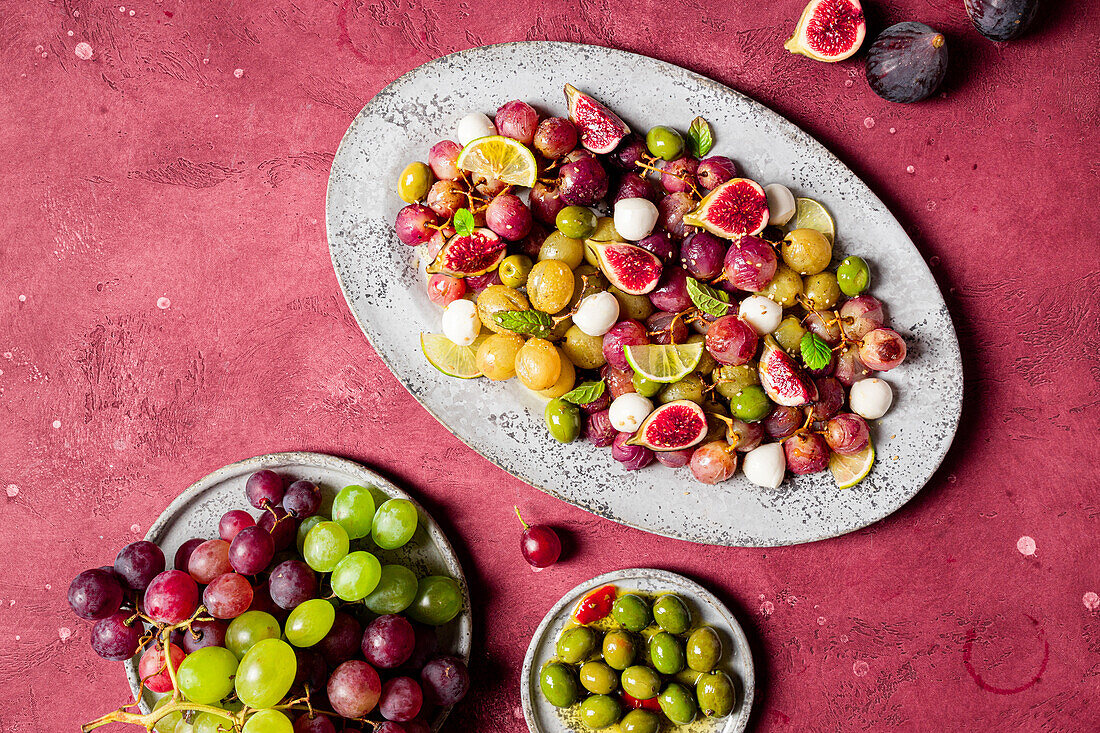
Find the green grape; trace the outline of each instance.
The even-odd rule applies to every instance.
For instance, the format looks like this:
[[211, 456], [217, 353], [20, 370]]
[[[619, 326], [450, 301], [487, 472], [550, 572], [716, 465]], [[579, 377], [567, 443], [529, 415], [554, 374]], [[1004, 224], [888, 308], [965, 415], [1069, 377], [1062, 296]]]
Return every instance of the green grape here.
[[404, 566], [398, 565], [384, 565], [381, 569], [379, 581], [374, 590], [364, 598], [364, 603], [371, 612], [381, 615], [401, 613], [406, 610], [416, 597], [418, 585], [416, 575]]
[[[226, 733], [233, 730], [233, 721], [229, 718], [207, 712], [202, 712], [196, 718], [193, 725], [194, 733]], [[169, 700], [171, 696], [167, 696]]]
[[202, 647], [186, 657], [177, 670], [177, 679], [180, 690], [189, 700], [202, 704], [212, 704], [226, 697], [233, 689], [233, 677], [238, 665], [238, 660], [234, 653], [223, 647]]
[[242, 659], [247, 652], [258, 642], [267, 639], [276, 639], [282, 634], [278, 621], [271, 615], [265, 612], [252, 610], [245, 612], [231, 621], [226, 632], [225, 645], [238, 659]]
[[286, 620], [285, 629], [286, 639], [296, 647], [310, 647], [320, 642], [331, 629], [335, 618], [335, 608], [327, 599], [311, 599], [300, 604], [293, 609]]
[[374, 542], [382, 549], [390, 550], [402, 547], [411, 539], [416, 529], [418, 517], [416, 507], [411, 501], [404, 499], [390, 499], [381, 505], [374, 516], [372, 534]]
[[[153, 730], [157, 733], [174, 733], [176, 726], [183, 718], [182, 712], [178, 711], [174, 711], [159, 719], [154, 725]], [[159, 699], [153, 707], [153, 712], [172, 702], [172, 695], [165, 695]]]
[[349, 537], [345, 529], [339, 524], [332, 521], [319, 523], [310, 530], [306, 537], [302, 554], [307, 564], [314, 570], [320, 572], [331, 572], [336, 566], [338, 562], [348, 554], [350, 543]]
[[266, 708], [277, 704], [289, 691], [294, 681], [297, 669], [296, 656], [292, 646], [279, 639], [265, 639], [255, 644], [245, 655], [238, 668], [235, 680], [235, 689], [240, 700], [246, 705], [256, 708]]
[[243, 727], [243, 733], [293, 733], [293, 726], [290, 720], [281, 711], [268, 709], [259, 711], [251, 715], [246, 721]]
[[330, 581], [333, 592], [343, 601], [352, 602], [358, 601], [364, 598], [378, 586], [381, 575], [381, 565], [379, 561], [373, 554], [363, 551], [357, 551], [349, 554], [338, 563], [331, 576]]
[[463, 609], [463, 596], [462, 589], [456, 581], [448, 577], [440, 576], [427, 576], [419, 580], [416, 596], [407, 610], [407, 615], [414, 620], [432, 626], [438, 626], [446, 623], [452, 619]]
[[344, 528], [351, 539], [358, 539], [370, 535], [375, 511], [375, 503], [370, 490], [366, 487], [358, 485], [349, 485], [342, 489], [335, 497], [332, 508], [332, 519]]
[[194, 728], [192, 724], [186, 720], [181, 719], [177, 724], [172, 733], [194, 733]]
[[304, 548], [305, 539], [310, 530], [315, 526], [323, 522], [330, 521], [329, 518], [318, 514], [308, 517], [301, 522], [297, 531], [296, 543], [299, 554], [301, 554]]

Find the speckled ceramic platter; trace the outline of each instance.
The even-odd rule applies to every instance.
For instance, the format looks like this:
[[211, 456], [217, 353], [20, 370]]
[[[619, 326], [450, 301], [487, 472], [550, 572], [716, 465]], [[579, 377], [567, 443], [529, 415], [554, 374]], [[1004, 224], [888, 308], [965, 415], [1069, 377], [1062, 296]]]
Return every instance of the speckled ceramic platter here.
[[550, 705], [540, 693], [539, 674], [543, 666], [554, 658], [557, 639], [570, 620], [572, 612], [581, 598], [590, 591], [608, 584], [614, 585], [620, 593], [639, 592], [649, 596], [672, 592], [680, 595], [688, 605], [693, 617], [692, 627], [709, 624], [717, 631], [723, 644], [723, 658], [718, 668], [728, 673], [734, 682], [737, 698], [735, 708], [729, 716], [719, 719], [701, 719], [689, 725], [675, 729], [686, 733], [740, 733], [746, 729], [754, 696], [754, 666], [747, 638], [736, 619], [726, 606], [710, 592], [692, 580], [668, 571], [652, 569], [625, 569], [604, 574], [578, 585], [562, 597], [546, 615], [534, 633], [526, 654], [521, 675], [521, 702], [530, 733], [575, 733], [586, 729], [569, 709], [561, 710]]
[[[416, 533], [407, 545], [397, 550], [379, 552], [373, 546], [369, 549], [377, 554], [384, 564], [395, 563], [405, 565], [421, 576], [433, 574], [453, 577], [461, 583], [465, 596], [464, 610], [455, 620], [440, 628], [440, 648], [468, 661], [472, 642], [472, 622], [471, 605], [463, 571], [454, 550], [438, 525], [416, 500], [384, 477], [354, 462], [329, 455], [305, 452], [290, 452], [258, 456], [225, 466], [199, 480], [178, 496], [151, 526], [145, 538], [161, 547], [170, 563], [180, 545], [194, 537], [216, 537], [218, 522], [222, 514], [233, 508], [250, 509], [245, 499], [245, 483], [251, 474], [262, 469], [271, 469], [289, 480], [310, 479], [323, 490], [322, 514], [329, 515], [334, 495], [344, 486], [358, 484], [373, 488], [381, 501], [390, 498], [408, 499], [416, 505], [419, 515]], [[139, 688], [136, 659], [125, 663], [129, 685], [136, 696]], [[145, 690], [141, 703], [146, 713], [160, 696]], [[441, 727], [450, 709], [443, 709], [433, 721], [433, 731]]]
[[[746, 96], [684, 69], [624, 51], [565, 43], [521, 42], [478, 48], [444, 57], [411, 71], [381, 91], [353, 121], [334, 159], [328, 187], [327, 220], [331, 257], [346, 298], [359, 324], [386, 363], [422, 405], [467, 444], [493, 462], [536, 487], [604, 517], [653, 532], [705, 543], [744, 546], [775, 546], [818, 540], [852, 531], [888, 516], [915, 495], [938, 467], [954, 435], [961, 409], [962, 379], [959, 345], [945, 303], [922, 257], [893, 216], [863, 182], [815, 140], [789, 122]], [[566, 113], [563, 85], [570, 82], [610, 105], [637, 130], [661, 123], [686, 128], [695, 115], [705, 116], [716, 132], [715, 152], [732, 156], [750, 177], [763, 183], [779, 182], [823, 202], [838, 222], [837, 254], [858, 254], [872, 263], [873, 294], [885, 301], [891, 325], [908, 340], [909, 359], [886, 376], [897, 394], [892, 411], [872, 428], [879, 459], [869, 477], [856, 487], [838, 492], [830, 473], [788, 479], [777, 491], [756, 487], [739, 475], [717, 486], [701, 485], [685, 472], [657, 466], [628, 474], [609, 454], [580, 440], [564, 447], [550, 438], [542, 420], [543, 403], [514, 380], [502, 383], [446, 378], [421, 355], [419, 333], [440, 331], [440, 310], [428, 300], [417, 250], [403, 245], [394, 234], [393, 221], [402, 204], [395, 191], [398, 174], [409, 161], [426, 159], [430, 145], [455, 136], [455, 122], [468, 111], [493, 112], [502, 102], [519, 98], [559, 115]]]

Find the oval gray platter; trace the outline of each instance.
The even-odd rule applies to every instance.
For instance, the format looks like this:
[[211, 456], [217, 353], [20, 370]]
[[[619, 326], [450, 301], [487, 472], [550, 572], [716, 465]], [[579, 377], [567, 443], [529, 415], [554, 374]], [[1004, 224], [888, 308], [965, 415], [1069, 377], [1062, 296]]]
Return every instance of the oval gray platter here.
[[607, 584], [613, 584], [621, 591], [641, 591], [647, 593], [675, 592], [683, 597], [693, 614], [693, 625], [706, 624], [715, 628], [722, 640], [724, 653], [719, 667], [733, 678], [737, 692], [736, 706], [730, 716], [720, 719], [703, 719], [684, 729], [694, 733], [741, 733], [747, 726], [754, 696], [754, 667], [748, 640], [736, 619], [726, 606], [701, 585], [681, 575], [659, 569], [625, 569], [607, 573], [580, 584], [562, 597], [546, 615], [534, 633], [526, 654], [521, 673], [521, 699], [524, 713], [530, 733], [567, 733], [586, 729], [577, 720], [571, 721], [568, 714], [547, 703], [539, 691], [539, 673], [544, 664], [554, 658], [557, 639], [567, 623], [575, 606], [585, 593]]
[[[352, 122], [333, 161], [327, 195], [327, 228], [332, 260], [346, 299], [361, 328], [391, 370], [421, 404], [460, 439], [498, 466], [540, 489], [594, 513], [647, 531], [704, 543], [737, 546], [777, 546], [819, 540], [860, 529], [892, 513], [915, 495], [937, 469], [953, 438], [961, 411], [962, 375], [959, 347], [949, 313], [929, 269], [901, 226], [862, 181], [809, 135], [757, 102], [707, 78], [668, 63], [617, 50], [569, 43], [521, 42], [477, 48], [440, 58], [409, 72], [381, 91]], [[760, 183], [780, 182], [825, 204], [838, 222], [837, 254], [857, 254], [871, 262], [874, 294], [885, 301], [891, 325], [908, 340], [908, 362], [885, 375], [897, 394], [892, 410], [872, 428], [879, 459], [868, 478], [854, 488], [839, 491], [829, 473], [789, 478], [777, 491], [751, 485], [740, 473], [717, 487], [695, 482], [686, 468], [675, 471], [659, 466], [628, 473], [604, 450], [579, 441], [563, 446], [550, 439], [543, 422], [543, 401], [517, 383], [452, 379], [435, 370], [420, 353], [419, 332], [440, 332], [440, 311], [427, 297], [417, 249], [405, 246], [394, 236], [393, 221], [403, 203], [394, 191], [399, 172], [411, 160], [426, 160], [429, 147], [440, 139], [453, 139], [455, 122], [470, 110], [492, 113], [504, 101], [524, 98], [545, 113], [566, 114], [563, 85], [568, 82], [598, 97], [639, 131], [661, 122], [685, 129], [696, 114], [705, 117], [715, 130], [715, 154], [728, 154]]]
[[[245, 483], [251, 474], [262, 469], [270, 469], [291, 480], [308, 479], [321, 487], [324, 496], [321, 513], [329, 515], [333, 496], [344, 486], [358, 484], [376, 488], [388, 498], [408, 499], [416, 505], [419, 517], [416, 533], [406, 546], [393, 551], [376, 552], [384, 563], [399, 563], [407, 566], [420, 576], [431, 574], [449, 575], [461, 583], [465, 597], [463, 611], [458, 618], [440, 629], [440, 648], [469, 661], [472, 640], [472, 617], [469, 594], [462, 568], [450, 543], [438, 525], [415, 499], [384, 477], [357, 463], [331, 455], [305, 452], [287, 452], [257, 456], [227, 465], [200, 479], [177, 497], [151, 526], [144, 538], [162, 547], [170, 568], [178, 547], [193, 537], [217, 538], [218, 522], [222, 514], [231, 509], [245, 509], [259, 517], [259, 512], [248, 505], [245, 496]], [[132, 694], [138, 694], [137, 657], [124, 663]], [[145, 690], [141, 700], [142, 709], [147, 713], [161, 695]], [[439, 730], [449, 712], [448, 708], [442, 710], [432, 722], [433, 730]]]

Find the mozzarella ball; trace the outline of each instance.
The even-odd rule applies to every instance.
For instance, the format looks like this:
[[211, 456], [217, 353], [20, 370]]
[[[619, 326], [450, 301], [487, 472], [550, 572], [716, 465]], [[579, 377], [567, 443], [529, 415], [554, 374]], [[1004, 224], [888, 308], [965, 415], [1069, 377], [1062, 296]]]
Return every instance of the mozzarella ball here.
[[471, 345], [479, 335], [482, 325], [474, 302], [464, 299], [454, 301], [445, 307], [442, 316], [442, 330], [444, 335], [456, 345], [465, 346]]
[[890, 384], [879, 378], [867, 378], [856, 382], [850, 389], [849, 400], [852, 411], [864, 418], [871, 420], [880, 418], [888, 411], [892, 404], [893, 394]]
[[739, 307], [739, 315], [745, 321], [760, 335], [773, 333], [778, 327], [783, 317], [783, 307], [772, 299], [759, 295], [751, 295], [743, 300]]
[[781, 443], [766, 443], [744, 454], [743, 463], [743, 470], [747, 479], [757, 485], [769, 488], [778, 488], [784, 480], [786, 465], [785, 454]]
[[654, 405], [650, 400], [635, 392], [630, 392], [621, 395], [612, 402], [609, 411], [609, 418], [612, 425], [619, 432], [633, 433], [637, 431], [645, 419], [654, 410]]
[[614, 222], [615, 230], [624, 238], [631, 241], [637, 241], [643, 239], [651, 234], [658, 218], [658, 209], [653, 202], [645, 198], [626, 198], [614, 203]]
[[485, 114], [478, 112], [472, 112], [463, 117], [458, 123], [456, 133], [460, 143], [463, 146], [476, 139], [497, 134], [494, 124]]
[[587, 296], [581, 300], [572, 318], [574, 324], [585, 334], [594, 337], [603, 336], [619, 320], [620, 306], [618, 299], [611, 292], [604, 291]]
[[786, 186], [776, 183], [764, 186], [769, 212], [769, 224], [780, 226], [787, 224], [796, 213], [796, 201], [794, 195]]

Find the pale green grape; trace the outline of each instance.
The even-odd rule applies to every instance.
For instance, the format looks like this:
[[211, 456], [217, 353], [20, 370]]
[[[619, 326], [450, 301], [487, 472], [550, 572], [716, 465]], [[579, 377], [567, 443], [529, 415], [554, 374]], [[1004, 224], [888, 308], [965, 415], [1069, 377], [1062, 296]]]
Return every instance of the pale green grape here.
[[189, 700], [203, 704], [212, 704], [227, 696], [233, 689], [233, 677], [238, 665], [238, 660], [234, 653], [223, 647], [215, 647], [211, 646], [198, 649], [184, 659], [177, 671], [177, 679], [180, 690]]
[[381, 569], [379, 581], [374, 590], [364, 599], [364, 603], [370, 611], [380, 615], [401, 613], [412, 603], [417, 594], [418, 582], [416, 575], [410, 570], [400, 565], [384, 565]]
[[[155, 733], [174, 733], [176, 726], [183, 718], [182, 712], [176, 711], [168, 714], [158, 720], [154, 726]], [[155, 711], [172, 702], [172, 695], [165, 695], [158, 700], [152, 709]]]
[[327, 517], [316, 514], [302, 520], [297, 531], [296, 543], [299, 554], [303, 551], [305, 539], [309, 531], [315, 526], [323, 522], [330, 521]]
[[375, 511], [375, 503], [371, 491], [366, 487], [358, 485], [349, 485], [342, 489], [335, 497], [332, 508], [332, 519], [343, 527], [351, 539], [357, 539], [370, 535]]
[[300, 604], [292, 610], [285, 624], [285, 634], [288, 641], [298, 647], [307, 647], [315, 645], [323, 639], [331, 629], [335, 618], [335, 609], [329, 601], [324, 599], [311, 599]]
[[411, 501], [403, 499], [390, 499], [380, 506], [374, 516], [372, 532], [372, 537], [376, 545], [384, 549], [390, 550], [398, 548], [406, 544], [412, 537], [416, 530], [418, 518], [416, 507]]
[[193, 725], [194, 733], [227, 733], [233, 730], [233, 724], [230, 718], [217, 715], [207, 712], [202, 712], [196, 718]]
[[347, 602], [354, 602], [362, 599], [374, 590], [379, 583], [381, 572], [381, 565], [379, 561], [373, 554], [363, 551], [357, 551], [349, 554], [338, 563], [331, 576], [330, 581], [333, 592], [341, 599]]
[[186, 720], [181, 719], [177, 724], [172, 733], [194, 733], [194, 728], [192, 724]]
[[277, 638], [282, 634], [278, 621], [270, 614], [260, 611], [247, 611], [230, 622], [226, 634], [225, 645], [238, 659], [242, 659], [252, 646], [261, 640]]
[[342, 526], [332, 521], [320, 522], [308, 532], [305, 541], [302, 554], [307, 564], [314, 570], [320, 572], [331, 572], [340, 560], [348, 554], [350, 543], [349, 536]]
[[243, 727], [243, 733], [293, 733], [293, 725], [286, 715], [277, 710], [261, 710], [249, 716]]
[[294, 681], [297, 666], [295, 652], [290, 645], [279, 639], [265, 639], [258, 642], [247, 652], [239, 665], [235, 679], [235, 689], [240, 700], [248, 706], [256, 708], [268, 708], [278, 703], [289, 691]]

